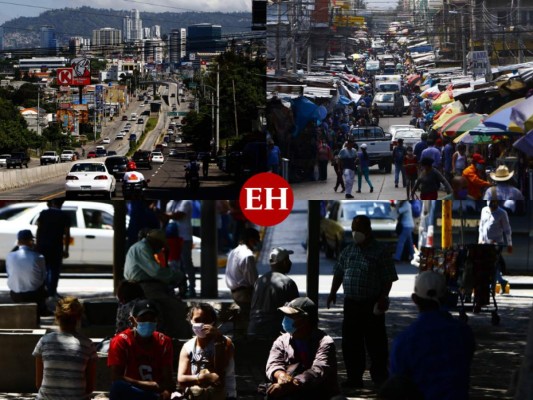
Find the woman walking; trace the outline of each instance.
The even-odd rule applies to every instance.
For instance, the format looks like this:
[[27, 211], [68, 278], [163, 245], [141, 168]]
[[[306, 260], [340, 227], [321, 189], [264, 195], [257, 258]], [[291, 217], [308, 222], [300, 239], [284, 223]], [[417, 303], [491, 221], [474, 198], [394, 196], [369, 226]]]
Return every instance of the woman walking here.
[[364, 174], [365, 179], [370, 188], [370, 193], [374, 192], [373, 191], [373, 186], [370, 180], [369, 175], [369, 156], [367, 152], [367, 145], [368, 144], [364, 143], [361, 145], [361, 149], [358, 153], [359, 167], [357, 171], [358, 173], [358, 188], [357, 193], [361, 193], [362, 178]]

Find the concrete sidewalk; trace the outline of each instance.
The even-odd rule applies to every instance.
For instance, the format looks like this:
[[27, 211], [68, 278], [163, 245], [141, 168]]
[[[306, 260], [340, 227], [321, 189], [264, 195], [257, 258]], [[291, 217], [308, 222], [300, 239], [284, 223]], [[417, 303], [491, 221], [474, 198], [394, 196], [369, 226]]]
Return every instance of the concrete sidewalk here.
[[[502, 322], [497, 326], [491, 325], [491, 312], [495, 307], [487, 307], [483, 312], [474, 315], [466, 308], [469, 318], [469, 324], [473, 329], [477, 343], [477, 349], [472, 367], [471, 378], [471, 399], [511, 399], [508, 393], [513, 373], [520, 365], [524, 351], [529, 314], [533, 300], [533, 295], [530, 290], [512, 289], [510, 295], [497, 295], [498, 312]], [[257, 399], [256, 390], [257, 385], [265, 380], [264, 369], [266, 361], [254, 344], [238, 339], [235, 344], [236, 348], [236, 368], [239, 399]], [[341, 349], [342, 298], [338, 298], [338, 305], [328, 310], [325, 306], [327, 295], [321, 294], [319, 299], [320, 313], [320, 326], [334, 338], [337, 348], [340, 383], [346, 378]], [[391, 307], [387, 315], [387, 328], [390, 341], [416, 317], [416, 310], [409, 297], [397, 297], [392, 299]], [[367, 372], [364, 378], [365, 388], [344, 392], [349, 399], [368, 399], [377, 398], [370, 377]], [[34, 399], [36, 394], [0, 393], [0, 399]], [[0, 291], [0, 302], [9, 302], [7, 293]], [[52, 318], [48, 318], [44, 321], [46, 325], [51, 323]], [[457, 310], [452, 313], [457, 317]], [[89, 296], [94, 299], [98, 296]]]

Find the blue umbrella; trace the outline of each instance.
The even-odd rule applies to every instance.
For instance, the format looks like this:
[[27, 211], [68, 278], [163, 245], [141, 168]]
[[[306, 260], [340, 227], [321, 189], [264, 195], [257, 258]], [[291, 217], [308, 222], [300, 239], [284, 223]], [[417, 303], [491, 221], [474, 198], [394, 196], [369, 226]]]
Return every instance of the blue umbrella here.
[[529, 157], [533, 156], [533, 130], [532, 130], [527, 133], [527, 134], [516, 141], [513, 145], [513, 147], [529, 156]]
[[517, 134], [514, 132], [510, 132], [505, 129], [499, 128], [501, 127], [487, 126], [486, 121], [485, 119], [485, 122], [480, 124], [474, 128], [469, 131], [468, 133], [473, 136], [480, 135], [506, 135]]
[[502, 130], [507, 130], [509, 125], [511, 122], [511, 117], [512, 109], [513, 108], [509, 107], [492, 115], [485, 120], [484, 123], [485, 126], [488, 127], [498, 128]]

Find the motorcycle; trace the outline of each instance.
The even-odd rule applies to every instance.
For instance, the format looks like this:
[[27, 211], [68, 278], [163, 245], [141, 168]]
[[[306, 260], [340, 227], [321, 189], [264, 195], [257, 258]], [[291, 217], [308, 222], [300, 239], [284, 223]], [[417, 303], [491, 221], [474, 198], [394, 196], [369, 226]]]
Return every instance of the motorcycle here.
[[123, 182], [122, 189], [124, 200], [140, 200], [144, 198], [144, 190], [148, 187], [149, 179], [138, 182]]

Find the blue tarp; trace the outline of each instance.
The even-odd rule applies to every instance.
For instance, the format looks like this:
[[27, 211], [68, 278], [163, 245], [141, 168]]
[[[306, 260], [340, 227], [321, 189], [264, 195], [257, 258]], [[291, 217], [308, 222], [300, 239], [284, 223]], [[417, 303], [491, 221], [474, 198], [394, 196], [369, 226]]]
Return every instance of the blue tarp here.
[[307, 124], [313, 120], [320, 122], [326, 117], [327, 111], [325, 112], [325, 108], [321, 106], [320, 107], [315, 104], [310, 100], [304, 97], [300, 97], [291, 100], [292, 109], [294, 117], [295, 122], [295, 126], [292, 135], [297, 137], [301, 131], [305, 128]]

